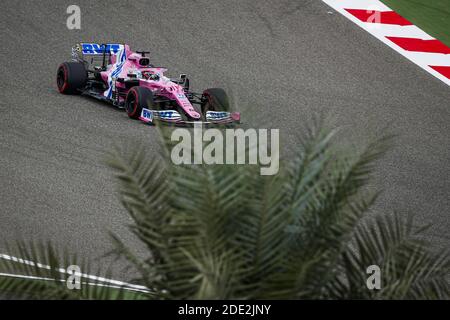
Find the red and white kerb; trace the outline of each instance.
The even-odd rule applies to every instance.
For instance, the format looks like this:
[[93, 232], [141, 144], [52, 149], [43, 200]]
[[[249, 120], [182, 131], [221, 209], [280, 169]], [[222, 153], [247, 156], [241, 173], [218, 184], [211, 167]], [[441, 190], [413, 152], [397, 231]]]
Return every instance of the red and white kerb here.
[[404, 56], [448, 85], [450, 85], [450, 48], [440, 41], [432, 37], [379, 1], [377, 0], [322, 0], [328, 5], [364, 29]]

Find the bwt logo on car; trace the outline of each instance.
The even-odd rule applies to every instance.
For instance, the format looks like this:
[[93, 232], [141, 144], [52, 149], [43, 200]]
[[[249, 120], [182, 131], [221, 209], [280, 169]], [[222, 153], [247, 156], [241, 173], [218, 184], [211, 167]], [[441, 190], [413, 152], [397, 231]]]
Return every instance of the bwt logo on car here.
[[213, 118], [219, 119], [224, 118], [225, 118], [229, 117], [229, 113], [225, 112], [211, 112], [211, 110], [208, 114], [208, 117]]
[[160, 111], [159, 110], [158, 115], [161, 118], [168, 119], [177, 118], [178, 114], [174, 113], [176, 112], [170, 111]]
[[82, 53], [85, 54], [103, 54], [103, 51], [110, 52], [114, 54], [116, 54], [120, 49], [121, 45], [119, 44], [106, 44], [106, 47], [95, 43], [83, 43], [81, 44], [82, 48]]
[[153, 120], [153, 113], [150, 111], [146, 109], [143, 109], [142, 113], [142, 117], [151, 121]]

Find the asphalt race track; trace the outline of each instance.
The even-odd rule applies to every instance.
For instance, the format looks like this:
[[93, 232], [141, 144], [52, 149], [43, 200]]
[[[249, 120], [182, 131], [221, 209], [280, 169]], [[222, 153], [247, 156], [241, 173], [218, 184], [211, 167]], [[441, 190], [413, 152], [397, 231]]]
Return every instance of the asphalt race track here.
[[[0, 254], [4, 249], [3, 243], [23, 239], [48, 239], [80, 255], [97, 258], [110, 249], [108, 230], [117, 233], [132, 247], [136, 241], [126, 227], [130, 220], [118, 200], [112, 175], [104, 163], [105, 154], [115, 145], [133, 147], [128, 142], [135, 138], [145, 141], [151, 151], [158, 152], [156, 128], [130, 120], [124, 112], [85, 97], [61, 95], [57, 92], [55, 78], [58, 64], [69, 59], [72, 45], [78, 42], [126, 42], [134, 49], [150, 49], [153, 64], [167, 66], [172, 77], [187, 72], [195, 89], [219, 86], [228, 87], [247, 127], [264, 128], [280, 128], [281, 148], [286, 158], [295, 147], [296, 136], [315, 114], [325, 114], [331, 125], [341, 127], [349, 142], [364, 140], [378, 134], [385, 128], [399, 135], [395, 148], [380, 162], [374, 186], [385, 190], [375, 208], [379, 212], [413, 212], [420, 221], [434, 223], [429, 235], [442, 245], [449, 246], [450, 176], [450, 88], [391, 49], [318, 0], [209, 1], [203, 0], [126, 1], [5, 1], [0, 2], [1, 21], [0, 120]], [[81, 7], [81, 30], [68, 30], [66, 9], [72, 3]], [[119, 279], [126, 280], [127, 275], [116, 272]]]

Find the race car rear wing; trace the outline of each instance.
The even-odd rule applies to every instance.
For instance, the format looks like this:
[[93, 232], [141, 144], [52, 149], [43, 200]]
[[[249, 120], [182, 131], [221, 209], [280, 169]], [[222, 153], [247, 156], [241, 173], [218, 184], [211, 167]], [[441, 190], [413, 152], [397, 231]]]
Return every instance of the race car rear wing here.
[[80, 43], [72, 47], [72, 57], [74, 60], [82, 62], [87, 64], [88, 69], [95, 70], [101, 69], [105, 69], [108, 64], [112, 63], [111, 58], [121, 52], [121, 51], [126, 46], [122, 44], [112, 43], [105, 44], [89, 43]]

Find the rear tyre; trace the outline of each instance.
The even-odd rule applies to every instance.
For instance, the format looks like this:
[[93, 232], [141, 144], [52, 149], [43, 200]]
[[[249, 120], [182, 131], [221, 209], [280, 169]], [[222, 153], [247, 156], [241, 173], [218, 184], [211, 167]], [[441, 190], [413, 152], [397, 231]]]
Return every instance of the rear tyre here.
[[84, 88], [88, 77], [86, 69], [83, 63], [77, 62], [64, 62], [58, 67], [57, 74], [57, 86], [60, 93], [67, 94], [76, 94], [80, 93], [80, 90]]
[[226, 111], [230, 113], [231, 109], [228, 97], [225, 91], [221, 88], [211, 88], [204, 90], [203, 95], [204, 101], [202, 105], [202, 113], [205, 115], [207, 111]]
[[148, 108], [152, 109], [154, 104], [153, 99], [153, 94], [151, 90], [147, 88], [143, 87], [135, 86], [130, 89], [127, 95], [125, 104], [125, 108], [127, 113], [130, 118], [137, 119], [140, 117], [143, 108]]

